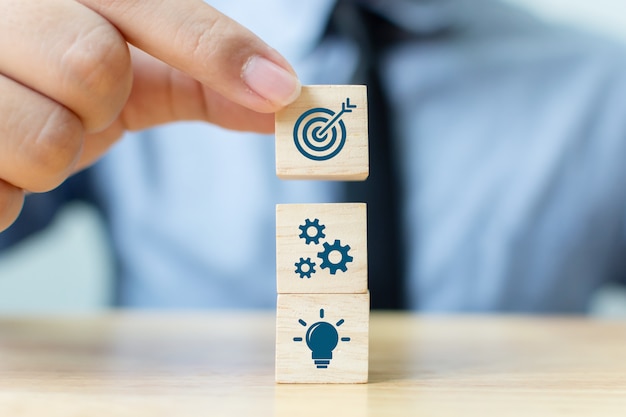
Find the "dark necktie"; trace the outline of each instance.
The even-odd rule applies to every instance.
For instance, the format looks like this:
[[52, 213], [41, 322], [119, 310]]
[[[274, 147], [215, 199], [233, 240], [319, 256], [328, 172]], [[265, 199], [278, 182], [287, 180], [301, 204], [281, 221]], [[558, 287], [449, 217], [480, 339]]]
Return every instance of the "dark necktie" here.
[[398, 152], [394, 148], [395, 144], [389, 111], [389, 103], [381, 84], [380, 59], [385, 48], [393, 42], [407, 36], [384, 18], [367, 10], [353, 0], [339, 0], [331, 17], [329, 32], [354, 41], [359, 49], [359, 62], [352, 81], [356, 84], [366, 84], [368, 88], [370, 176], [366, 181], [346, 183], [346, 201], [366, 202], [368, 206], [368, 269], [372, 309], [403, 309], [406, 305], [404, 290], [404, 249], [402, 232], [401, 191], [400, 178], [394, 156]]

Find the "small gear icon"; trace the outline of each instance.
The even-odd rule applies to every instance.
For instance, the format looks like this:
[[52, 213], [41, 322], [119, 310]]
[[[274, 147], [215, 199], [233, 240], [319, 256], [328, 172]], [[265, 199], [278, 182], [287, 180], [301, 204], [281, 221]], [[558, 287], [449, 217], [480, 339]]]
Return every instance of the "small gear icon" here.
[[316, 263], [312, 262], [310, 257], [305, 259], [301, 257], [299, 261], [294, 264], [296, 266], [295, 273], [299, 274], [301, 278], [311, 278], [311, 275], [316, 272], [314, 268]]
[[[319, 219], [315, 218], [312, 222], [310, 219], [306, 219], [304, 225], [300, 225], [299, 228], [301, 231], [300, 238], [305, 239], [307, 245], [313, 242], [316, 244], [319, 244], [319, 239], [326, 236], [323, 231], [326, 226], [319, 224]], [[315, 228], [315, 234], [311, 235], [309, 232], [311, 228]]]
[[[347, 269], [346, 263], [353, 261], [353, 257], [348, 254], [350, 247], [349, 245], [341, 246], [340, 240], [335, 240], [332, 245], [326, 242], [323, 243], [324, 251], [318, 253], [317, 256], [323, 261], [320, 265], [321, 269], [328, 268], [331, 275], [335, 275], [338, 269], [345, 273]], [[334, 252], [339, 252], [341, 255], [341, 260], [335, 263], [330, 260], [330, 255]]]

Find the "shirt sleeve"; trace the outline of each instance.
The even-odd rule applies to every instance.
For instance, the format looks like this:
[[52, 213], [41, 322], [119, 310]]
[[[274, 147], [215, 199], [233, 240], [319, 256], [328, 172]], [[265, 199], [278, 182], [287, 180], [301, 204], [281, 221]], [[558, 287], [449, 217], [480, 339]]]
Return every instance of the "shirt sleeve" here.
[[90, 188], [90, 182], [91, 170], [85, 170], [71, 177], [60, 186], [50, 192], [33, 194], [27, 196], [21, 213], [16, 222], [3, 232], [0, 232], [0, 252], [22, 241], [26, 238], [44, 229], [51, 224], [59, 210], [69, 203], [75, 201], [82, 201], [92, 204], [94, 201], [92, 192]]

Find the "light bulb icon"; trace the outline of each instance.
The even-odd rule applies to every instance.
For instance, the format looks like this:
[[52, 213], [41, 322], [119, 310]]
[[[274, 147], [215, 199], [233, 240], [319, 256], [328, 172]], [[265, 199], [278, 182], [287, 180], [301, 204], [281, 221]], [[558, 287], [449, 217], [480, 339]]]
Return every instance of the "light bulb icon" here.
[[[312, 357], [315, 366], [319, 369], [327, 369], [333, 356], [332, 352], [337, 346], [339, 341], [346, 342], [350, 342], [350, 337], [340, 337], [336, 327], [340, 327], [344, 323], [344, 319], [340, 319], [334, 326], [330, 323], [325, 321], [319, 321], [313, 324], [308, 328], [305, 336], [306, 344], [312, 352]], [[293, 342], [303, 342], [303, 337], [294, 337]], [[300, 318], [298, 321], [302, 326], [306, 327], [307, 323]], [[324, 319], [324, 309], [320, 309], [320, 318]]]

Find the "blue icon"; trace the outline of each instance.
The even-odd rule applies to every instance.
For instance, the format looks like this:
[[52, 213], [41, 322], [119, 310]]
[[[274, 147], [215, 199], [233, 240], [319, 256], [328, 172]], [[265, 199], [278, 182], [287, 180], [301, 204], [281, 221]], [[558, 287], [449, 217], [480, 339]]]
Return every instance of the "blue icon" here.
[[314, 268], [316, 264], [310, 260], [312, 258], [307, 258], [305, 259], [301, 257], [299, 261], [295, 263], [296, 268], [295, 273], [299, 274], [301, 278], [311, 278], [311, 275], [316, 272]]
[[344, 114], [352, 112], [356, 105], [350, 103], [350, 98], [346, 98], [346, 100], [343, 104], [340, 112], [336, 113], [330, 109], [318, 107], [305, 111], [296, 121], [293, 132], [293, 136], [296, 147], [303, 156], [315, 161], [323, 161], [328, 160], [336, 156], [342, 149], [345, 143], [347, 135], [345, 124], [341, 118]]
[[[331, 275], [336, 275], [337, 271], [347, 272], [348, 268], [346, 263], [353, 262], [353, 258], [349, 253], [351, 247], [348, 245], [343, 246], [340, 240], [335, 239], [333, 245], [326, 242], [322, 242], [323, 250], [317, 253], [317, 257], [321, 260], [320, 269], [328, 269]], [[307, 218], [304, 223], [298, 226], [301, 232], [299, 238], [304, 239], [307, 246], [312, 243], [316, 245], [320, 244], [320, 239], [326, 237], [324, 230], [326, 226], [320, 223], [319, 219], [312, 220]], [[301, 278], [311, 278], [312, 274], [316, 273], [315, 267], [316, 263], [312, 262], [311, 258], [300, 257], [300, 261], [293, 263], [296, 268], [294, 272]]]
[[[333, 356], [332, 353], [338, 344], [339, 340], [343, 342], [350, 342], [350, 337], [339, 337], [336, 327], [339, 327], [345, 322], [344, 319], [340, 319], [334, 326], [330, 323], [325, 321], [319, 321], [313, 324], [308, 328], [305, 336], [306, 344], [312, 352], [312, 358], [317, 369], [327, 369]], [[303, 342], [303, 337], [294, 337], [293, 342]], [[298, 321], [304, 328], [307, 324], [304, 320], [300, 319]], [[320, 309], [320, 318], [324, 319], [324, 309]]]
[[[321, 269], [328, 268], [331, 275], [335, 275], [338, 269], [345, 273], [347, 270], [346, 263], [353, 261], [353, 257], [348, 254], [349, 250], [351, 249], [349, 245], [341, 246], [341, 242], [339, 240], [335, 240], [331, 246], [327, 241], [323, 243], [324, 250], [316, 255], [322, 260], [320, 267]], [[330, 258], [335, 252], [340, 254], [340, 258], [335, 262]]]
[[[313, 242], [316, 244], [319, 244], [319, 239], [325, 237], [324, 230], [326, 226], [319, 224], [319, 219], [315, 218], [312, 222], [310, 219], [306, 219], [304, 225], [300, 225], [299, 228], [302, 232], [298, 237], [305, 239], [307, 245]], [[312, 234], [312, 229], [316, 229], [314, 231], [315, 234]]]

